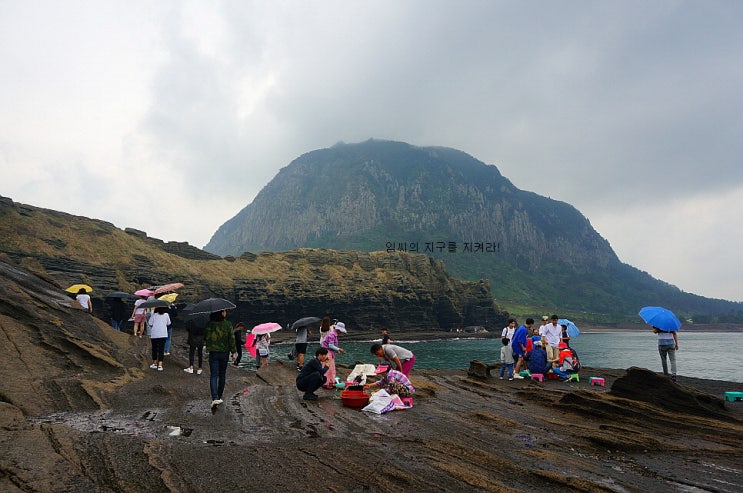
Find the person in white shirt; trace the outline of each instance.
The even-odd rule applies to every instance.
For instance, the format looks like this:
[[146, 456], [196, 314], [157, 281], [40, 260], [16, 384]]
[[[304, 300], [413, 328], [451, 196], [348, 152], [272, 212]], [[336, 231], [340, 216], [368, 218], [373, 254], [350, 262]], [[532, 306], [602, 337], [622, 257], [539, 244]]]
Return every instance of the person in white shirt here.
[[89, 313], [93, 312], [91, 298], [87, 293], [87, 290], [84, 288], [80, 288], [76, 297], [77, 302]]
[[543, 336], [545, 338], [547, 345], [547, 352], [548, 360], [552, 362], [559, 360], [559, 346], [562, 336], [562, 328], [558, 323], [558, 315], [552, 315], [550, 324], [545, 325]]
[[502, 332], [501, 339], [509, 339], [509, 344], [510, 346], [516, 329], [516, 323], [517, 323], [516, 319], [510, 318], [508, 321], [508, 325], [504, 328]]
[[549, 317], [543, 314], [541, 324], [539, 328], [539, 335], [542, 336], [544, 335], [544, 330], [546, 329], [546, 325], [548, 324]]
[[152, 348], [152, 354], [153, 364], [149, 367], [163, 372], [164, 348], [168, 333], [168, 327], [171, 323], [167, 307], [156, 307], [150, 321], [151, 329], [150, 333]]

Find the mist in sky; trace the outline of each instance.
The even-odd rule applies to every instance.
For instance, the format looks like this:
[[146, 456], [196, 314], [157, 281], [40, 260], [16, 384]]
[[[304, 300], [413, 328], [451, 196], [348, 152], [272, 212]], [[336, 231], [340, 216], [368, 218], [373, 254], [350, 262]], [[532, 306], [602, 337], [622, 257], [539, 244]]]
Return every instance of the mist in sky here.
[[109, 221], [122, 228], [137, 228], [166, 241], [185, 241], [202, 248], [218, 227], [247, 205], [281, 168], [306, 151], [373, 138], [404, 141], [414, 145], [453, 147], [495, 166], [518, 187], [573, 204], [611, 244], [621, 260], [691, 293], [742, 301], [743, 185], [743, 3], [730, 1], [585, 2], [417, 1], [94, 2], [0, 1], [0, 194], [19, 202]]

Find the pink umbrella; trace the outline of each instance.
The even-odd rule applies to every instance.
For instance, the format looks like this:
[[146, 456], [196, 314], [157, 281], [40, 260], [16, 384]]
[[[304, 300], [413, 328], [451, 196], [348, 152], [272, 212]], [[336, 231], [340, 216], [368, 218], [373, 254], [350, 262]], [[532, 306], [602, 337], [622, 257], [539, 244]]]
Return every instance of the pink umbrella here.
[[281, 324], [269, 322], [271, 323], [266, 323], [260, 324], [254, 327], [250, 333], [258, 335], [262, 334], [266, 334], [277, 331], [282, 329]]
[[154, 294], [154, 292], [148, 289], [141, 289], [137, 291], [136, 290], [134, 294], [138, 296], [147, 296], [145, 297], [153, 296]]
[[165, 285], [159, 286], [154, 289], [154, 294], [166, 293], [167, 292], [176, 290], [185, 286], [184, 285], [183, 283], [176, 282], [178, 283], [170, 283]]

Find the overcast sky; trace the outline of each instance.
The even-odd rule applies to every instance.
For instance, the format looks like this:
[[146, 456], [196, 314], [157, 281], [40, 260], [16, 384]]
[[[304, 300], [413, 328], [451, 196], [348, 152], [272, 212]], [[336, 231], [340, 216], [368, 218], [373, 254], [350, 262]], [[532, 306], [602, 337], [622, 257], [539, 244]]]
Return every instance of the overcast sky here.
[[239, 212], [289, 162], [307, 151], [374, 138], [456, 148], [496, 167], [518, 187], [570, 203], [583, 213], [624, 261], [688, 292], [738, 301], [743, 300], [743, 1], [726, 1], [413, 1], [134, 1], [0, 1], [0, 194], [19, 202], [109, 221], [121, 228], [132, 227], [166, 241], [185, 241], [202, 248], [219, 226]]

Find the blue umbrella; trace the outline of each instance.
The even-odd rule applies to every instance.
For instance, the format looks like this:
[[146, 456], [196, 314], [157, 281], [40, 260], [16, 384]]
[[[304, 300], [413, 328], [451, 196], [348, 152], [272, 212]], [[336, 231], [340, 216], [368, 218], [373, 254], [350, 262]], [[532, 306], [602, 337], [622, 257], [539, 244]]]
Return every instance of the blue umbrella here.
[[580, 333], [580, 331], [576, 325], [571, 321], [567, 319], [559, 319], [558, 322], [559, 325], [564, 325], [567, 327], [566, 331], [569, 337], [574, 338], [572, 337], [577, 337]]
[[651, 306], [641, 308], [639, 314], [647, 324], [665, 331], [677, 331], [682, 325], [680, 320], [676, 317], [674, 313], [669, 310], [662, 307]]

